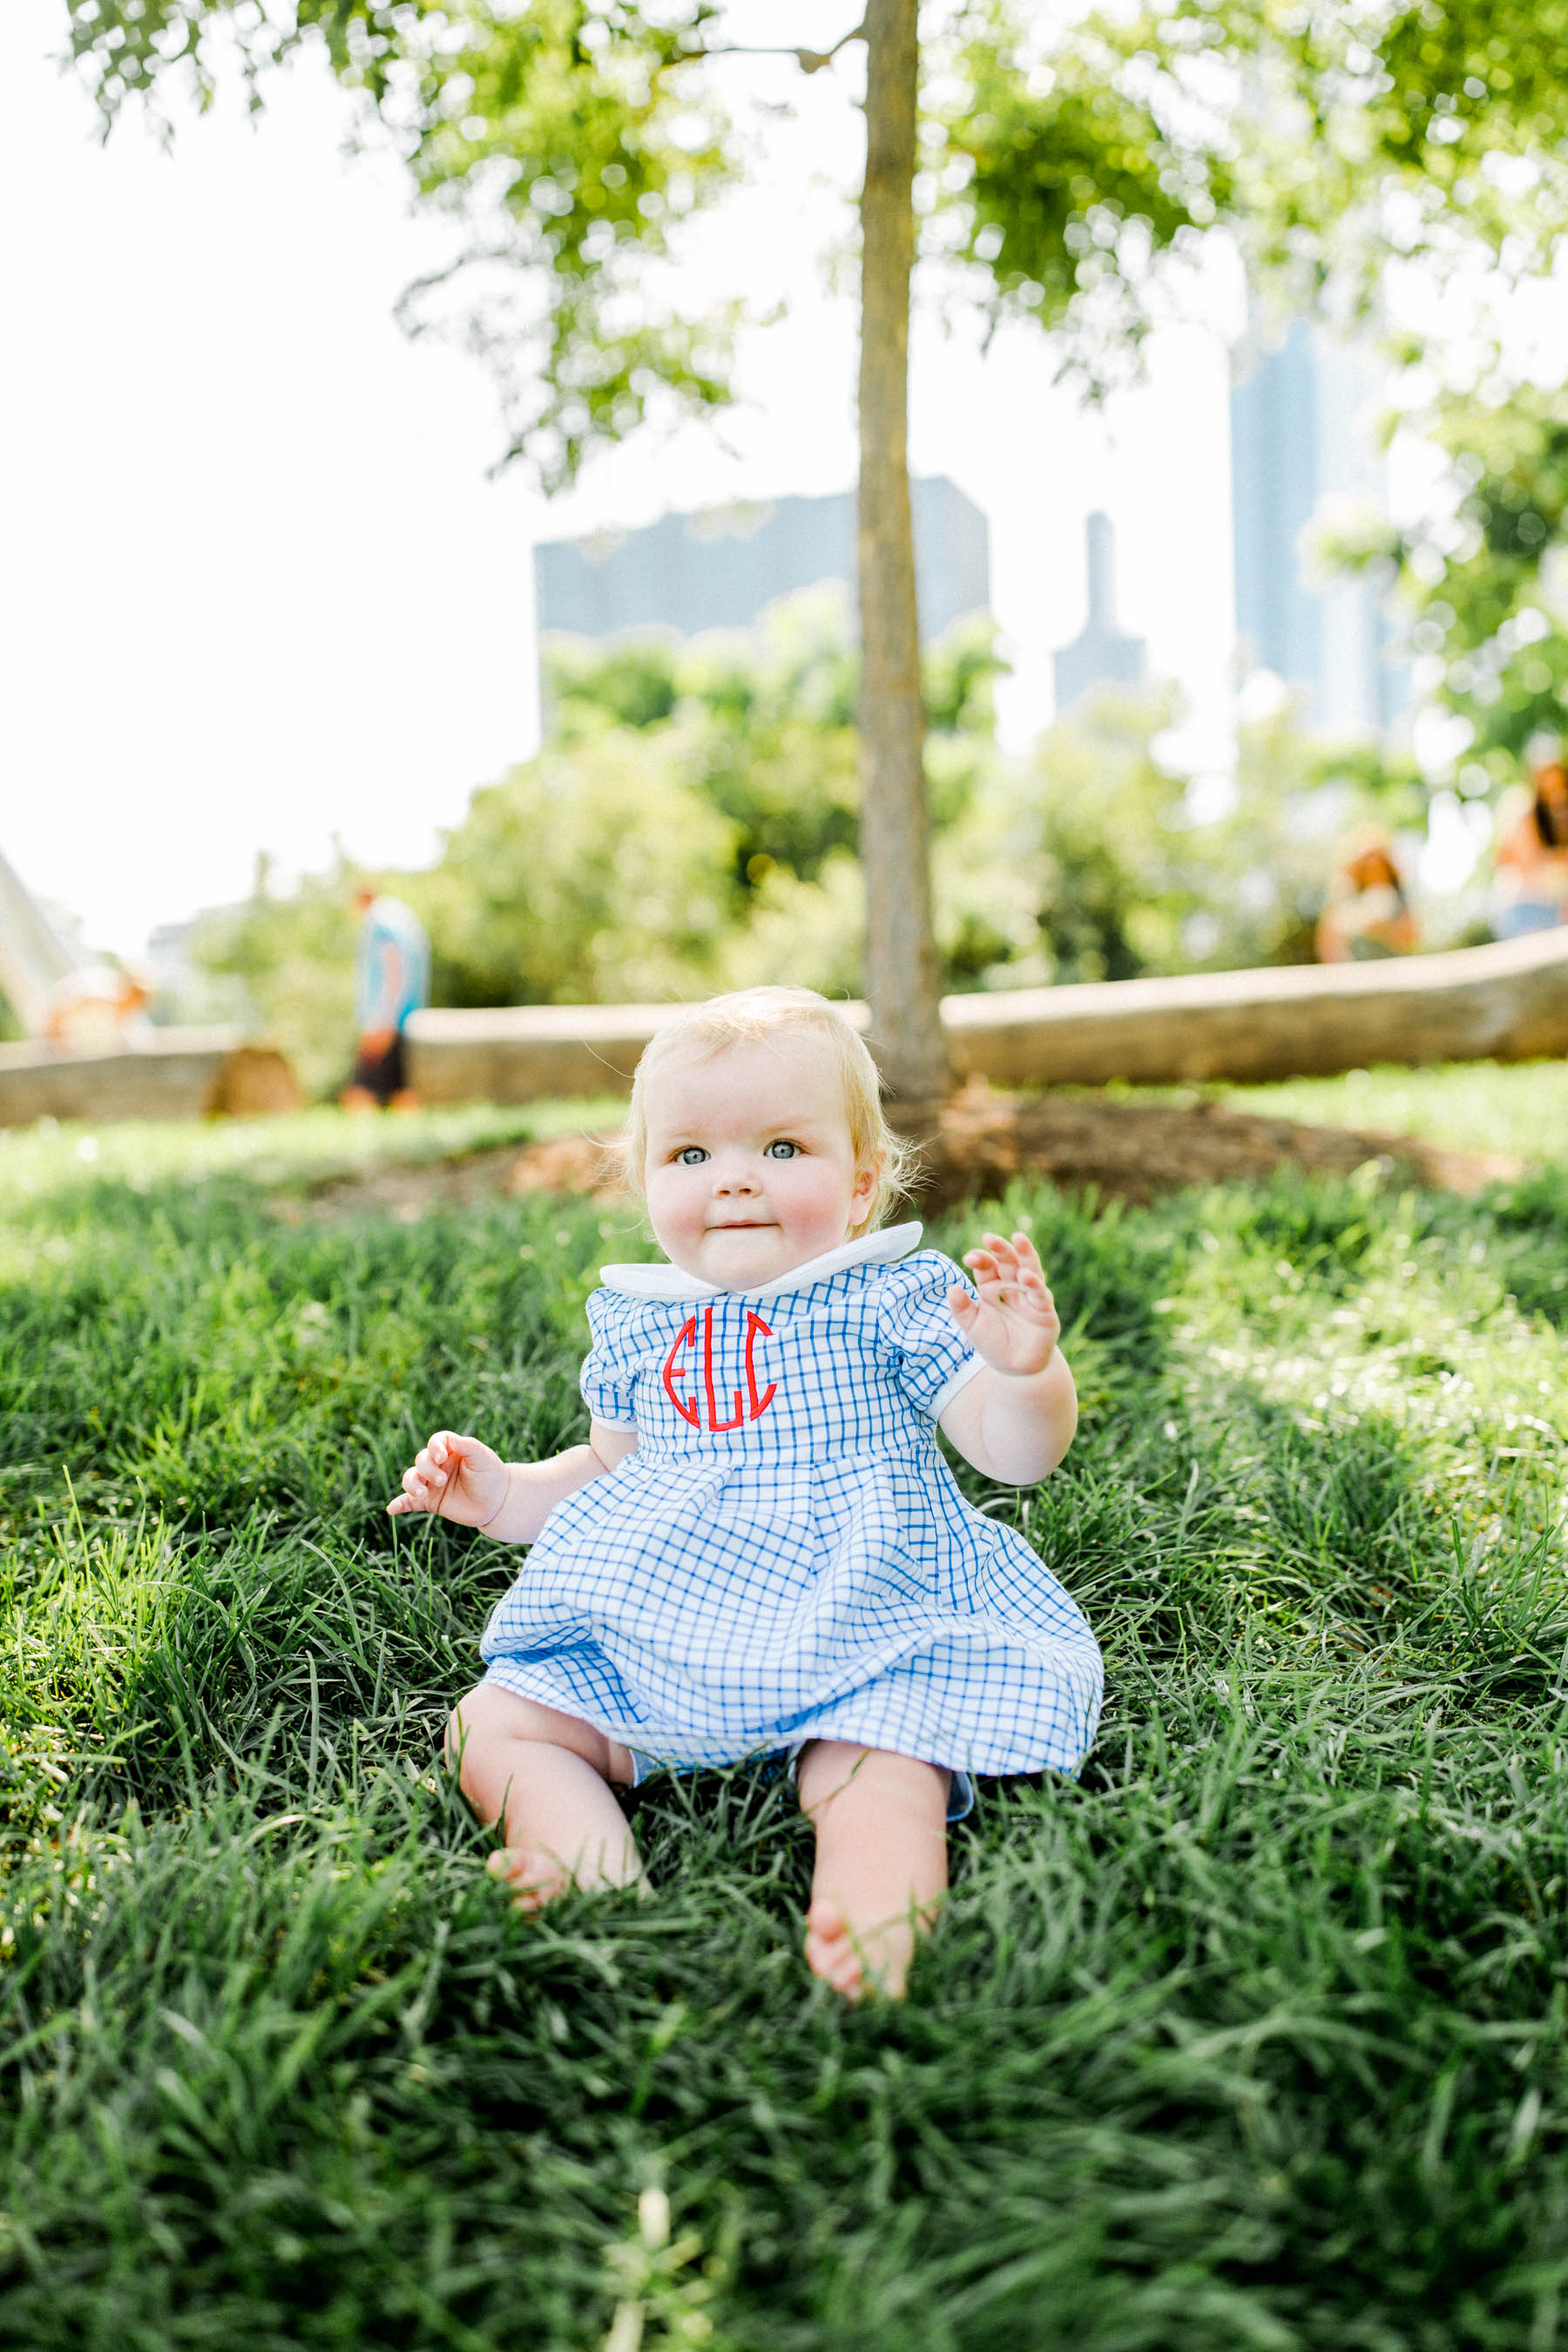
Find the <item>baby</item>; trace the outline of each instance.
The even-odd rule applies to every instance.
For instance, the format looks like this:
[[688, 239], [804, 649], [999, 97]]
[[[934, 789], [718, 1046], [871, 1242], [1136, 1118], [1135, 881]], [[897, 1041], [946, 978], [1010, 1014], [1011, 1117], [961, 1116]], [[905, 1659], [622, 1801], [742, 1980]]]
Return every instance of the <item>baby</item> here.
[[659, 1030], [635, 1074], [626, 1164], [668, 1263], [606, 1266], [586, 1308], [593, 1343], [582, 1374], [589, 1441], [540, 1464], [507, 1464], [476, 1438], [441, 1431], [419, 1452], [389, 1510], [434, 1513], [532, 1550], [480, 1643], [489, 1671], [452, 1715], [447, 1746], [468, 1802], [502, 1840], [489, 1864], [531, 1908], [565, 1889], [636, 1885], [643, 1864], [616, 1794], [658, 1765], [720, 1765], [770, 1752], [790, 1756], [816, 1846], [805, 1948], [811, 1969], [845, 1996], [902, 1991], [914, 1944], [947, 1885], [945, 1823], [969, 1810], [971, 1772], [1076, 1771], [1093, 1738], [1103, 1679], [1097, 1644], [1078, 1607], [1018, 1534], [968, 1507], [939, 1453], [937, 1429], [986, 1477], [1019, 1486], [1046, 1477], [1070, 1444], [1078, 1410], [1055, 1307], [1027, 1237], [990, 1234], [966, 1256], [973, 1286], [910, 1224], [879, 1229], [904, 1159], [883, 1118], [875, 1064], [844, 1016], [814, 992], [770, 987], [713, 1000]]

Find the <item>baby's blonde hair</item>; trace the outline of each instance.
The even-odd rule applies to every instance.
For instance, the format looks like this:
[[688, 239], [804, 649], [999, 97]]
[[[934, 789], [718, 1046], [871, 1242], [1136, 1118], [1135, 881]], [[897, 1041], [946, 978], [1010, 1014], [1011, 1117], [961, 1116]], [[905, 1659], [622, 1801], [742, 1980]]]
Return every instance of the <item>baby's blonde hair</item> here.
[[883, 1112], [879, 1073], [868, 1048], [841, 1010], [816, 991], [800, 987], [763, 986], [720, 996], [696, 1006], [659, 1028], [643, 1052], [636, 1070], [623, 1149], [623, 1172], [632, 1192], [642, 1194], [647, 1148], [647, 1101], [649, 1086], [662, 1069], [678, 1059], [707, 1059], [738, 1045], [761, 1043], [791, 1034], [820, 1036], [829, 1048], [843, 1090], [845, 1110], [857, 1172], [874, 1168], [878, 1178], [869, 1210], [850, 1234], [856, 1239], [878, 1226], [910, 1180], [915, 1158], [912, 1149], [890, 1130]]

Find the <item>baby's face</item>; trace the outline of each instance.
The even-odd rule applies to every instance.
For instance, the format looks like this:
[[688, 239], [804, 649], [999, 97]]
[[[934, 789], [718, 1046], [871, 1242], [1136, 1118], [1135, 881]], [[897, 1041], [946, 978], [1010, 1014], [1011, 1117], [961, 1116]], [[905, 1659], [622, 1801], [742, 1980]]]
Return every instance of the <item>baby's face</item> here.
[[709, 1058], [678, 1063], [659, 1073], [649, 1090], [645, 1193], [655, 1234], [672, 1264], [726, 1290], [752, 1289], [842, 1244], [871, 1208], [876, 1171], [857, 1170], [839, 1077], [826, 1044], [810, 1034], [785, 1034], [768, 1042], [731, 1047]]

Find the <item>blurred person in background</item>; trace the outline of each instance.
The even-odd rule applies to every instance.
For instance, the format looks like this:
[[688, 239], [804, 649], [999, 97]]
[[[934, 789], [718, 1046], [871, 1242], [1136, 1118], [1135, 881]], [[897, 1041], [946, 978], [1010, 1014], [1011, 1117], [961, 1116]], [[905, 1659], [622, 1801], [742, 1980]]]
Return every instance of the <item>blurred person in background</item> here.
[[357, 1111], [381, 1108], [413, 1108], [417, 1101], [408, 1085], [405, 1030], [409, 1017], [428, 1001], [430, 960], [427, 938], [416, 916], [403, 901], [361, 884], [353, 892], [353, 905], [361, 919], [357, 950], [357, 1049], [353, 1075], [340, 1098], [342, 1108]]
[[1327, 902], [1316, 926], [1316, 956], [1321, 963], [1369, 961], [1411, 953], [1419, 947], [1419, 928], [1387, 834], [1378, 827], [1362, 827], [1342, 844]]
[[1560, 740], [1553, 738], [1537, 738], [1527, 752], [1529, 785], [1506, 793], [1499, 807], [1492, 918], [1493, 936], [1501, 940], [1555, 927], [1568, 919], [1568, 771]]
[[145, 1038], [150, 1025], [146, 1016], [153, 992], [143, 980], [121, 967], [100, 963], [79, 967], [57, 982], [49, 992], [43, 1021], [45, 1042], [58, 1051], [85, 1055], [125, 1050]]

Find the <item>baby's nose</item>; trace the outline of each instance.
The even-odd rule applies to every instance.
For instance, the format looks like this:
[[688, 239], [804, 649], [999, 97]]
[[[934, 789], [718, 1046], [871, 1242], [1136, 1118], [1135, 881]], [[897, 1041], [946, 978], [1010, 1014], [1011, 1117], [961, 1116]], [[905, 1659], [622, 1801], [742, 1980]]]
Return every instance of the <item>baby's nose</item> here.
[[715, 1166], [715, 1190], [721, 1193], [739, 1192], [749, 1192], [756, 1188], [755, 1173], [745, 1161], [721, 1162]]

